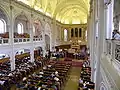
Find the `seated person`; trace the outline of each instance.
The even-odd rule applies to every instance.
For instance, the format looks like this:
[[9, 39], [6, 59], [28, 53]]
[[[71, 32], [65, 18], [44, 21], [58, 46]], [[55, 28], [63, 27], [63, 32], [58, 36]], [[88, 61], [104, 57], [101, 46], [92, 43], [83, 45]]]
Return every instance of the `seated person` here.
[[27, 83], [27, 78], [25, 76], [23, 79], [23, 83]]
[[58, 77], [54, 77], [54, 80], [59, 81], [59, 78]]
[[44, 74], [43, 70], [38, 73], [40, 74]]
[[113, 39], [120, 40], [120, 32], [119, 34], [118, 30], [114, 30], [113, 33], [113, 37], [112, 35]]
[[44, 65], [43, 70], [47, 69], [46, 65], [45, 67]]
[[58, 73], [58, 71], [55, 71], [55, 75], [58, 76], [59, 76]]

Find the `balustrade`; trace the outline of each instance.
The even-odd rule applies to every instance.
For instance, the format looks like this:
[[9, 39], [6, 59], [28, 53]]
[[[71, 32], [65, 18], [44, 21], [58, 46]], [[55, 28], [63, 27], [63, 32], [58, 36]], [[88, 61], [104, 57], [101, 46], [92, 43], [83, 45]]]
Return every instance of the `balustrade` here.
[[30, 42], [30, 38], [14, 38], [14, 43], [19, 43]]
[[[30, 38], [14, 38], [14, 43], [25, 43], [30, 42]], [[9, 43], [10, 39], [8, 38], [1, 38], [0, 41], [0, 45], [9, 44], [10, 42]], [[36, 42], [42, 41], [42, 38], [33, 38], [33, 41]]]
[[9, 38], [1, 38], [0, 40], [0, 44], [9, 44]]
[[33, 38], [33, 41], [36, 42], [37, 40], [37, 42], [42, 40], [42, 38]]
[[106, 54], [111, 56], [113, 60], [114, 59], [118, 61], [120, 61], [120, 41], [118, 40], [112, 40], [108, 39], [110, 40], [106, 40]]

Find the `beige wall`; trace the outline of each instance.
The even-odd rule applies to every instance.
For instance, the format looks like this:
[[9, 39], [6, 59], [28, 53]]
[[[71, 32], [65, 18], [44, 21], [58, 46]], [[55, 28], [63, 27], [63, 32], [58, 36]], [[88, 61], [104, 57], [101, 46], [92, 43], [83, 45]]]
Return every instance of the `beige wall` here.
[[[86, 46], [86, 36], [87, 24], [71, 25], [69, 25], [61, 24], [61, 28], [56, 32], [59, 33], [60, 36], [59, 39], [61, 42], [64, 42], [64, 29], [67, 29], [68, 31], [68, 35], [67, 39], [68, 37], [67, 41], [69, 44], [70, 40], [74, 41], [75, 39], [83, 41], [80, 43], [84, 43]], [[72, 27], [75, 31], [75, 27], [76, 28], [78, 28], [78, 37], [75, 37], [75, 32], [74, 33], [74, 37], [71, 37], [71, 31]], [[82, 28], [81, 33], [81, 37], [79, 37], [79, 28]]]

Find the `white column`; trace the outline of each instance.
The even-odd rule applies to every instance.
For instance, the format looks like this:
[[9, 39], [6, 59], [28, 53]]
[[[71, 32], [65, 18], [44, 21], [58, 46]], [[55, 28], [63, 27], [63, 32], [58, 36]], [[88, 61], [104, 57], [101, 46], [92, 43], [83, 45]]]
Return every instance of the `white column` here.
[[[107, 28], [109, 27], [108, 19], [109, 21], [108, 16], [108, 9], [107, 5], [105, 5], [104, 10], [104, 18], [105, 16], [104, 20], [105, 24], [104, 22], [105, 27], [104, 25], [105, 35], [104, 33], [105, 37], [104, 35], [105, 38], [104, 41], [103, 45], [104, 43], [103, 51], [106, 55], [107, 50], [106, 52], [107, 49], [106, 48], [107, 42], [106, 44], [107, 34], [107, 30], [108, 32]], [[110, 36], [111, 36], [111, 35], [110, 34]]]
[[34, 60], [34, 47], [31, 47], [30, 52], [30, 61], [33, 62], [34, 62], [35, 58]]
[[88, 17], [88, 18], [87, 22], [88, 20], [87, 25], [87, 44], [89, 49], [90, 47], [90, 17]]
[[54, 29], [56, 28], [52, 28], [55, 26], [53, 25], [51, 25], [51, 29], [50, 40], [50, 51], [52, 51], [52, 47], [54, 46], [55, 40]]
[[53, 22], [53, 24], [51, 24], [51, 28], [52, 28], [51, 32], [51, 36], [50, 47], [50, 51], [54, 50], [53, 49], [54, 46], [55, 48], [56, 36], [56, 31], [57, 33], [56, 28], [57, 28], [56, 25], [56, 21], [54, 17]]
[[103, 45], [105, 38], [105, 26], [104, 17], [105, 19], [104, 14], [104, 0], [100, 0], [98, 1], [99, 5], [98, 7], [100, 8], [98, 8], [99, 12], [98, 19], [99, 17], [98, 23], [99, 21], [98, 26], [98, 41], [97, 54], [97, 66], [96, 70], [97, 68], [96, 73], [96, 79], [95, 90], [99, 90], [100, 85], [101, 81], [100, 76], [101, 75], [100, 70], [100, 62], [103, 51], [104, 52], [103, 48], [104, 50], [104, 43]]
[[43, 29], [42, 31], [42, 35], [43, 39], [42, 38], [43, 42], [42, 46], [43, 52], [43, 57], [45, 57], [46, 50], [45, 46], [46, 47], [45, 37], [45, 33]]
[[92, 21], [93, 25], [91, 26], [93, 27], [92, 30], [92, 68], [91, 69], [92, 73], [91, 78], [94, 83], [94, 78], [95, 74], [94, 76], [95, 71], [94, 70], [96, 60], [95, 62], [96, 58], [95, 59], [96, 54], [95, 53], [96, 49], [95, 45], [96, 35], [96, 25], [97, 27], [96, 20], [96, 10], [97, 6], [96, 5], [96, 1], [93, 1], [93, 7], [92, 18], [93, 16]]
[[15, 59], [14, 46], [14, 28], [13, 24], [14, 26], [13, 17], [13, 9], [14, 9], [11, 5], [10, 7], [10, 27], [9, 34], [10, 38], [9, 36], [10, 40], [11, 50], [10, 56], [11, 70], [11, 71], [15, 70]]
[[15, 49], [12, 49], [12, 52], [10, 52], [10, 59], [11, 67], [11, 71], [15, 70], [15, 52], [13, 50]]
[[[91, 74], [94, 74], [93, 73], [93, 69], [92, 71], [93, 67], [93, 60], [94, 62], [93, 55], [93, 47], [94, 49], [93, 44], [93, 39], [92, 41], [93, 37], [93, 23], [94, 25], [93, 18], [93, 14], [91, 15], [91, 19], [90, 24], [91, 22], [90, 27], [91, 25], [90, 34], [90, 60], [91, 70]], [[92, 76], [94, 75], [90, 75]], [[93, 12], [92, 11], [92, 13], [93, 13]], [[93, 79], [93, 78], [92, 77], [92, 79]]]
[[96, 30], [95, 26], [96, 28], [95, 24], [96, 26], [95, 19], [95, 7], [94, 9], [95, 5], [95, 2], [93, 0], [93, 9], [91, 13], [91, 31], [90, 29], [91, 35], [91, 39], [90, 37], [91, 41], [89, 42], [91, 42], [90, 46], [91, 44], [91, 51], [90, 55], [91, 63], [90, 61], [91, 65], [91, 70], [92, 74], [91, 72], [91, 78], [93, 82], [94, 80], [94, 65], [95, 57], [95, 53], [94, 53], [96, 49], [95, 46], [95, 41], [96, 37], [95, 39], [96, 35]]
[[113, 25], [113, 10], [114, 4], [114, 0], [111, 0], [111, 2], [108, 6], [108, 15], [109, 19], [108, 17], [109, 20], [107, 26], [108, 24], [109, 37], [107, 38], [111, 39], [112, 37]]
[[29, 26], [30, 32], [30, 39], [31, 43], [30, 54], [30, 61], [33, 62], [34, 62], [35, 58], [34, 60], [34, 48], [33, 35], [33, 19], [31, 14], [30, 24], [30, 28]]

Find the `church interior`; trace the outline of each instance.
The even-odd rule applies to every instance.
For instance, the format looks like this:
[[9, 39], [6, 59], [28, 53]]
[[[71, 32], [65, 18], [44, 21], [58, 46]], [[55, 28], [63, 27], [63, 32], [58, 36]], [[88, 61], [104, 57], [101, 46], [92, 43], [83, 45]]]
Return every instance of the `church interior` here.
[[120, 52], [120, 47], [119, 43], [120, 37], [120, 9], [119, 11], [120, 4], [120, 0], [0, 0], [0, 90], [120, 90], [120, 60], [119, 56]]

